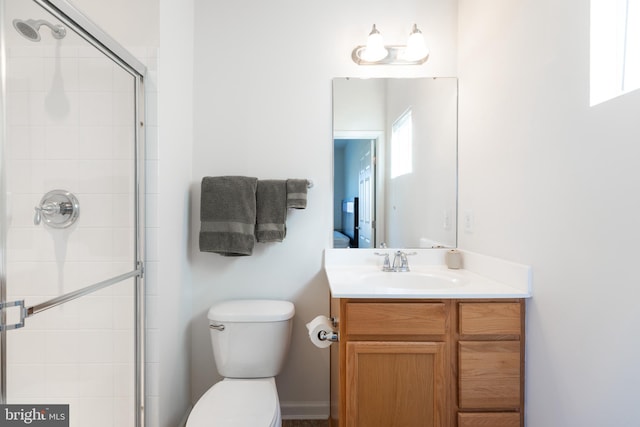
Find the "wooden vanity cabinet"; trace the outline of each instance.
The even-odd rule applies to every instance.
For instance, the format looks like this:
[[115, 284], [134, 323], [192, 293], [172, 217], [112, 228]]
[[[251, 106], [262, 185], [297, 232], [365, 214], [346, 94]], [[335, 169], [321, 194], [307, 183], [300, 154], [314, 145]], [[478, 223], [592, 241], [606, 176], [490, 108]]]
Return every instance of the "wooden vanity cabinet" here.
[[349, 427], [522, 427], [523, 389], [524, 302], [520, 300], [403, 300], [337, 299], [331, 300], [331, 316], [338, 318], [340, 341], [331, 347], [331, 427]]

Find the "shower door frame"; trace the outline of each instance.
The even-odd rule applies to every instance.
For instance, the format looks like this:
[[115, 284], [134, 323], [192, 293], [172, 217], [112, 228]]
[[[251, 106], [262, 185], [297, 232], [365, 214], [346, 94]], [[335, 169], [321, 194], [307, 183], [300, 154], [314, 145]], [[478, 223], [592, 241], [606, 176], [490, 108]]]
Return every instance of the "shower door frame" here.
[[[134, 95], [135, 99], [134, 123], [136, 127], [135, 134], [135, 200], [134, 249], [135, 257], [133, 270], [128, 273], [88, 286], [77, 291], [62, 295], [32, 307], [23, 308], [26, 317], [83, 296], [127, 279], [134, 278], [135, 323], [134, 327], [135, 347], [135, 427], [145, 426], [145, 393], [144, 384], [145, 372], [144, 368], [145, 352], [145, 327], [144, 244], [145, 240], [144, 227], [145, 208], [144, 204], [145, 190], [145, 129], [145, 93], [144, 82], [147, 71], [145, 65], [94, 23], [79, 10], [65, 0], [32, 0], [53, 15], [90, 44], [134, 77], [135, 81]], [[0, 279], [0, 303], [5, 304], [7, 294], [6, 271], [6, 246], [5, 211], [0, 212]], [[0, 403], [6, 403], [7, 395], [7, 334], [11, 327], [0, 330]], [[3, 179], [0, 185], [0, 198], [4, 207], [6, 201], [6, 189], [4, 185], [5, 158], [3, 150], [5, 136], [0, 134], [0, 175]], [[5, 122], [6, 103], [3, 98], [6, 94], [5, 82], [2, 78], [0, 90], [0, 121]], [[6, 313], [0, 309], [1, 325], [6, 325]], [[3, 44], [0, 44], [0, 58], [6, 58]], [[7, 75], [3, 70], [0, 76]], [[4, 59], [0, 67], [4, 67]], [[0, 132], [5, 132], [3, 127]]]

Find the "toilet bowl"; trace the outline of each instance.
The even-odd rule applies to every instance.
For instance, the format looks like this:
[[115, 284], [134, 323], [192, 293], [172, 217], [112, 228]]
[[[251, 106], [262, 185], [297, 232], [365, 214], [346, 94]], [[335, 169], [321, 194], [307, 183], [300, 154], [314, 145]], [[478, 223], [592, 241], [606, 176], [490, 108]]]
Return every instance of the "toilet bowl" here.
[[282, 423], [279, 402], [274, 377], [261, 379], [225, 379], [212, 386], [199, 400], [194, 407], [189, 417], [186, 427], [222, 426], [227, 427], [280, 427]]
[[292, 320], [295, 310], [292, 302], [276, 300], [232, 300], [212, 306], [208, 313], [210, 332], [215, 362], [218, 373], [225, 378], [211, 387], [198, 401], [193, 408], [187, 421], [186, 427], [280, 427], [282, 422], [279, 401], [275, 381], [275, 377], [281, 370], [288, 351], [292, 326]]

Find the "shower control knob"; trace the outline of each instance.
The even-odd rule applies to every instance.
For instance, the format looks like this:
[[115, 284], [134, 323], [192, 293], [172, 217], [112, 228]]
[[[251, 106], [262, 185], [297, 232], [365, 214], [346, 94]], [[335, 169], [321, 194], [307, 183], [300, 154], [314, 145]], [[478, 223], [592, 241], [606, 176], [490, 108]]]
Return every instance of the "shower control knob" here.
[[46, 225], [55, 228], [66, 228], [73, 224], [79, 217], [79, 203], [77, 198], [71, 193], [65, 190], [54, 190], [45, 194], [41, 200], [38, 206], [35, 206], [34, 225], [39, 225], [42, 221]]
[[40, 208], [36, 206], [35, 208], [34, 225], [39, 225], [41, 222], [41, 210]]

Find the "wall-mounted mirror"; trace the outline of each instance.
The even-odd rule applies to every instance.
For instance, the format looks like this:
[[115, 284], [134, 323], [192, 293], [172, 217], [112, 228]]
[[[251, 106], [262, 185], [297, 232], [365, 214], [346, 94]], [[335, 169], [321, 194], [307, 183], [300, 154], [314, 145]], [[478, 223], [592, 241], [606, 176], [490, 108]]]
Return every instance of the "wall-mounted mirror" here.
[[455, 247], [457, 242], [457, 78], [381, 78], [377, 79], [335, 78], [333, 82], [334, 202], [334, 247], [369, 248], [378, 247], [383, 243], [392, 248], [414, 248]]

